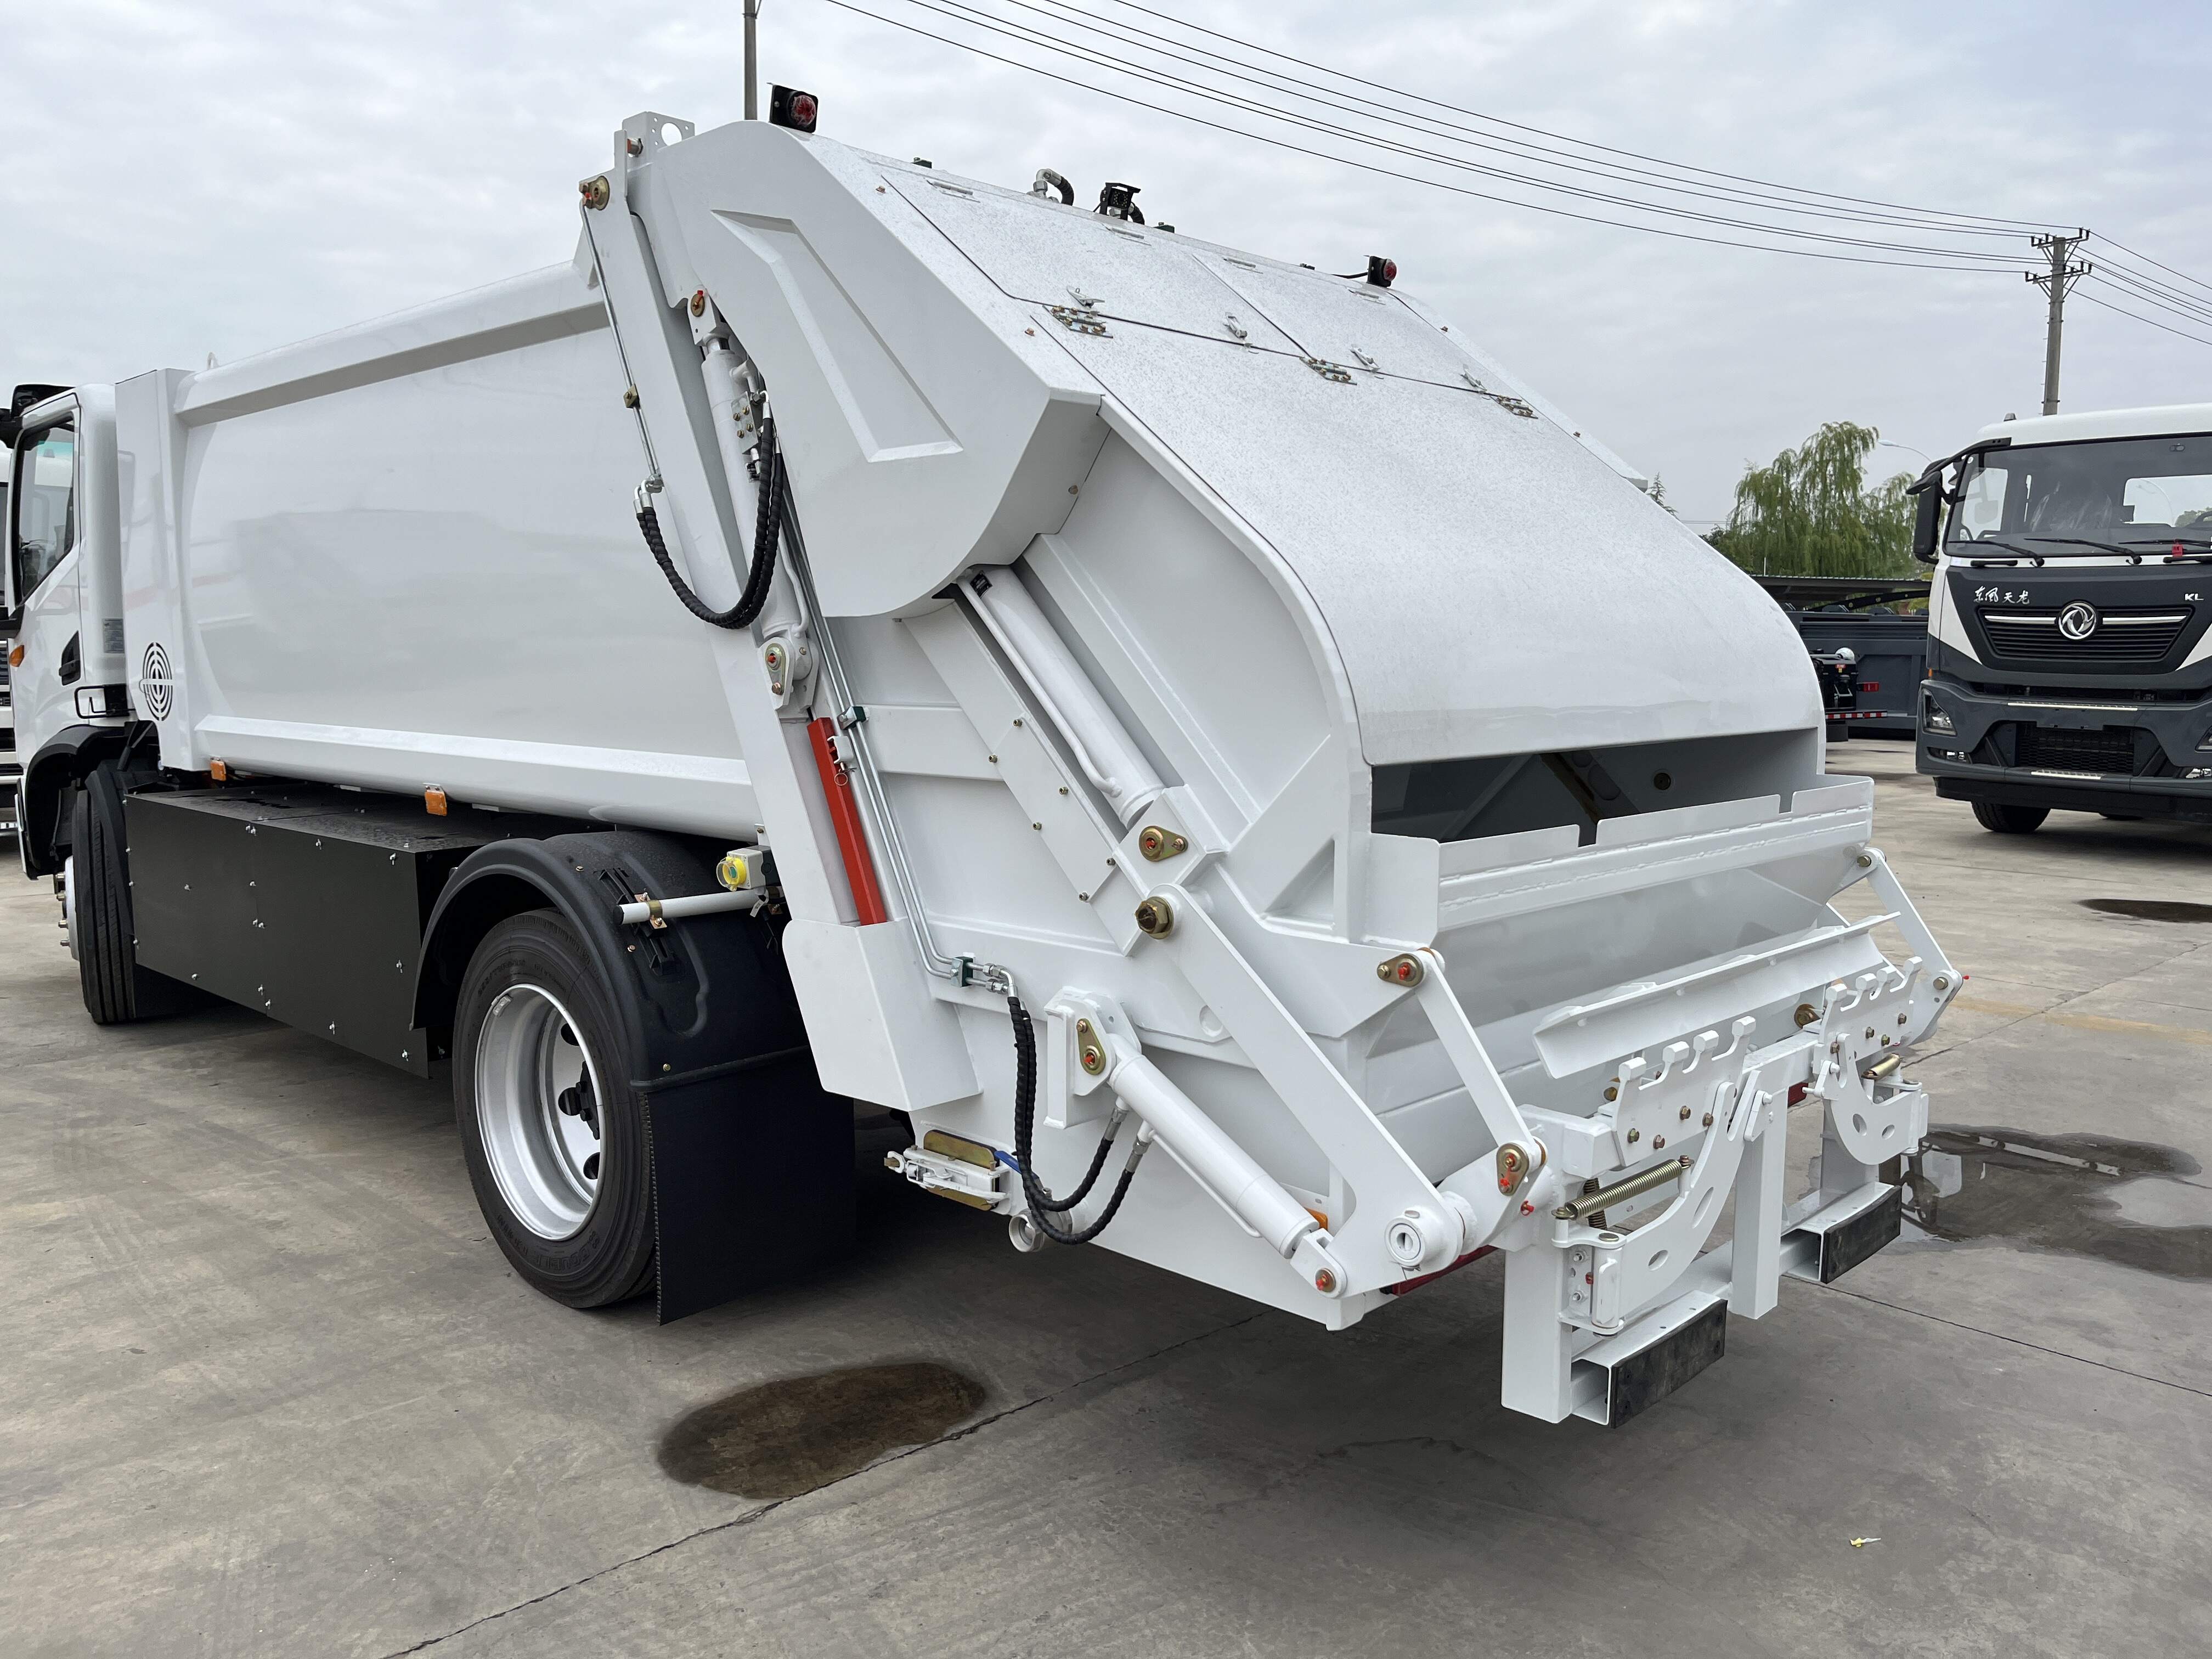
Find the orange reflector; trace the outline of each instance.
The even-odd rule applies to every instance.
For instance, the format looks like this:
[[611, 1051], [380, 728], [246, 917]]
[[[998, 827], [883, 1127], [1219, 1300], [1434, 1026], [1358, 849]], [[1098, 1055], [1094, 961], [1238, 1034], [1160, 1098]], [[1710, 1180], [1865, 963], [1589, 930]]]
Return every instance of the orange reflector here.
[[1324, 1230], [1329, 1226], [1328, 1216], [1324, 1212], [1310, 1206], [1305, 1207], [1308, 1213], [1312, 1216]]
[[209, 773], [212, 781], [218, 783], [227, 781], [228, 775], [227, 763], [221, 759], [211, 759], [209, 763]]
[[424, 799], [427, 813], [434, 816], [447, 816], [448, 810], [447, 796], [441, 788], [428, 787], [424, 790]]
[[19, 641], [9, 650], [8, 659], [10, 667], [21, 667], [25, 659], [25, 646]]

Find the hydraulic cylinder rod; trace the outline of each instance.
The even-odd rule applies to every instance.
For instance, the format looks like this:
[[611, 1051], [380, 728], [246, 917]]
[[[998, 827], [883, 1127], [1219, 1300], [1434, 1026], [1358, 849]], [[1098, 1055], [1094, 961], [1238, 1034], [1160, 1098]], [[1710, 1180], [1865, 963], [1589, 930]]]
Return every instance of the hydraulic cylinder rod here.
[[1174, 1159], [1220, 1203], [1286, 1259], [1292, 1255], [1301, 1237], [1320, 1226], [1312, 1215], [1146, 1058], [1126, 1058], [1114, 1068], [1109, 1081], [1116, 1096], [1144, 1121]]
[[1018, 576], [1007, 571], [979, 573], [964, 586], [981, 618], [1067, 741], [1085, 775], [1127, 824], [1166, 787]]

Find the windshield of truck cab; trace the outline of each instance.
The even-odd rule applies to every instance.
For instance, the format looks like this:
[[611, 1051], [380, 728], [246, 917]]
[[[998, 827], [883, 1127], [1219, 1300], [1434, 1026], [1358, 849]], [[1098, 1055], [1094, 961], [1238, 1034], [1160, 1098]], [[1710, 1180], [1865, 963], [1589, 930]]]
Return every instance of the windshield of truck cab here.
[[19, 442], [12, 501], [15, 566], [14, 592], [18, 603], [35, 591], [59, 562], [75, 540], [76, 449], [73, 416], [24, 435]]
[[1990, 539], [2033, 547], [2039, 554], [2094, 553], [2098, 544], [2147, 547], [2177, 538], [2212, 538], [2212, 434], [2016, 447], [1984, 452], [1968, 460], [1960, 498], [1951, 513], [1948, 536], [1953, 544]]

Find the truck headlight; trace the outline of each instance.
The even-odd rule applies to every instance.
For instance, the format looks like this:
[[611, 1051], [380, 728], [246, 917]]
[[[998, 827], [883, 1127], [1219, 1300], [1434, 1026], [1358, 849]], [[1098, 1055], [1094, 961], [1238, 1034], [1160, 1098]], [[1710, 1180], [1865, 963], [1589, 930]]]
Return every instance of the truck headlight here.
[[1935, 732], [1948, 734], [1954, 732], [1954, 724], [1950, 716], [1931, 701], [1924, 705], [1924, 724], [1927, 730]]

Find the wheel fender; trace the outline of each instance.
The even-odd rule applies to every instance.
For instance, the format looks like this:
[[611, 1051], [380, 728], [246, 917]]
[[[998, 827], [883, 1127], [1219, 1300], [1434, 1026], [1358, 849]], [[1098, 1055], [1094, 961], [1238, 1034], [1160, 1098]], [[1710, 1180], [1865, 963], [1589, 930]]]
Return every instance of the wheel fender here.
[[769, 921], [732, 910], [659, 927], [623, 926], [617, 907], [645, 894], [661, 898], [715, 890], [713, 854], [673, 837], [618, 830], [491, 843], [473, 852], [447, 880], [428, 920], [415, 990], [415, 1024], [449, 1037], [462, 979], [476, 947], [499, 921], [529, 908], [556, 908], [577, 932], [620, 1012], [623, 1063], [631, 1087], [644, 1097], [653, 1172], [660, 1316], [664, 1322], [833, 1259], [849, 1243], [854, 1208], [851, 1103], [821, 1091], [797, 1002]]
[[[44, 744], [24, 766], [18, 785], [19, 853], [27, 878], [58, 872], [66, 854], [68, 831], [65, 808], [70, 789], [89, 775], [102, 762], [117, 758], [124, 750], [127, 733], [118, 727], [81, 725], [64, 728]], [[112, 826], [123, 845], [120, 819]]]

